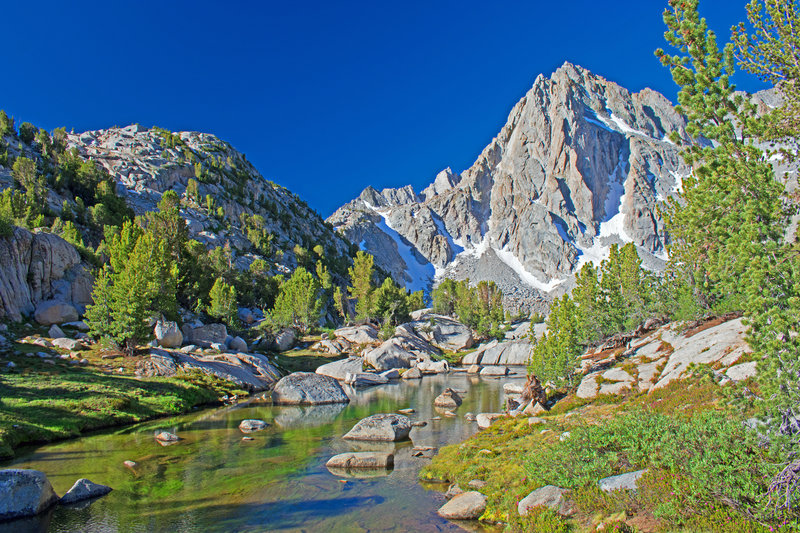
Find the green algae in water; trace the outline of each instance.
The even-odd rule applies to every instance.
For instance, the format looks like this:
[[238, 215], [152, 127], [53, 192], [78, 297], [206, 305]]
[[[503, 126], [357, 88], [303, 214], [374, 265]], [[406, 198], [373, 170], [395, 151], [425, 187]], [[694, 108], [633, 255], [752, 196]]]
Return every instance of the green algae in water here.
[[[503, 380], [484, 380], [462, 374], [426, 376], [423, 380], [397, 383], [359, 391], [350, 404], [306, 407], [276, 406], [256, 401], [241, 407], [208, 410], [38, 448], [3, 466], [43, 470], [61, 495], [81, 476], [115, 488], [108, 496], [76, 508], [57, 508], [48, 515], [26, 523], [34, 531], [194, 532], [199, 531], [340, 531], [344, 532], [461, 531], [460, 527], [434, 514], [445, 498], [439, 492], [426, 490], [417, 480], [419, 469], [430, 461], [412, 456], [412, 445], [441, 446], [468, 438], [478, 427], [462, 418], [465, 413], [492, 412], [501, 409]], [[358, 443], [340, 439], [362, 417], [408, 407], [417, 409], [409, 418], [429, 422], [425, 428], [414, 428], [408, 443]], [[395, 468], [384, 477], [348, 478], [329, 472], [324, 465], [333, 454], [357, 450], [392, 451], [395, 455]], [[455, 418], [434, 419], [433, 399], [447, 386], [467, 391]], [[271, 425], [265, 430], [246, 435], [254, 440], [244, 440], [238, 424], [248, 418], [262, 419]], [[152, 436], [161, 429], [177, 433], [183, 440], [171, 446], [161, 446]], [[21, 521], [0, 525], [0, 533], [25, 531]], [[134, 469], [123, 466], [126, 459], [138, 463]]]

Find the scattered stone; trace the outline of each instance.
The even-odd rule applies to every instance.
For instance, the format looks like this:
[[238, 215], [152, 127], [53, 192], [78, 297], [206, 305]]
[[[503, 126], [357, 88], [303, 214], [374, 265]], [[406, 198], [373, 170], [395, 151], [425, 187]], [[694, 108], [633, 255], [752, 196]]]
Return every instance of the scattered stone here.
[[245, 437], [242, 437], [242, 441], [251, 441], [255, 440], [254, 437], [247, 436], [243, 436]]
[[361, 372], [354, 374], [348, 373], [345, 378], [344, 382], [356, 388], [380, 385], [388, 383], [388, 380], [381, 375], [369, 372]]
[[127, 467], [132, 469], [137, 467], [138, 465], [135, 461], [127, 460], [123, 462], [123, 465]]
[[435, 416], [431, 418], [431, 421], [437, 421], [441, 420], [441, 417], [437, 416]]
[[599, 488], [605, 492], [612, 492], [616, 490], [637, 490], [638, 481], [648, 470], [644, 469], [601, 479], [598, 483]]
[[71, 504], [105, 495], [111, 492], [112, 488], [108, 486], [94, 483], [87, 479], [83, 478], [76, 481], [72, 487], [60, 500], [60, 504]]
[[240, 337], [236, 336], [229, 342], [228, 346], [231, 351], [237, 352], [248, 353], [248, 346], [246, 342]]
[[333, 457], [326, 463], [326, 467], [331, 468], [340, 468], [344, 469], [361, 468], [373, 469], [382, 468], [392, 468], [394, 465], [394, 456], [392, 453], [372, 452], [350, 452], [337, 455]]
[[505, 416], [505, 413], [481, 413], [477, 415], [476, 420], [479, 428], [485, 429], [491, 426], [496, 420]]
[[455, 520], [476, 520], [483, 514], [486, 508], [487, 497], [476, 491], [470, 491], [455, 496], [441, 507], [437, 512], [438, 515], [446, 519]]
[[62, 324], [63, 327], [67, 327], [76, 329], [83, 332], [88, 332], [90, 328], [84, 321], [76, 321], [72, 322], [67, 322]]
[[52, 339], [57, 339], [66, 337], [63, 331], [55, 324], [50, 326], [48, 332], [48, 336]]
[[186, 354], [194, 352], [195, 352], [200, 349], [197, 345], [191, 344], [183, 347], [178, 350], [182, 353]]
[[471, 488], [478, 490], [486, 487], [488, 484], [487, 482], [482, 480], [476, 479], [475, 479], [468, 482], [468, 486]]
[[286, 351], [292, 348], [296, 340], [296, 334], [295, 330], [291, 328], [288, 328], [283, 330], [276, 336], [273, 344], [276, 350], [281, 352]]
[[154, 330], [155, 340], [157, 341], [157, 345], [166, 348], [176, 348], [180, 347], [183, 341], [183, 335], [176, 322], [159, 320], [156, 324]]
[[568, 439], [571, 435], [571, 433], [567, 431], [568, 432], [564, 432], [560, 435], [559, 440], [563, 442], [564, 441]]
[[468, 374], [479, 374], [481, 370], [481, 369], [480, 365], [474, 364], [470, 366], [469, 365], [468, 371], [467, 369]]
[[422, 375], [421, 371], [417, 367], [411, 368], [405, 371], [402, 375], [402, 379], [406, 380], [411, 379], [421, 379]]
[[263, 430], [267, 428], [269, 424], [268, 424], [262, 420], [256, 419], [244, 419], [239, 425], [239, 429], [245, 433], [249, 433]]
[[450, 499], [463, 493], [464, 492], [456, 482], [455, 484], [451, 484], [448, 488], [447, 492], [445, 494], [446, 499], [450, 500]]
[[529, 426], [531, 426], [545, 423], [546, 421], [545, 419], [538, 417], [534, 416], [527, 418], [527, 422]]
[[444, 416], [451, 417], [456, 417], [457, 415], [453, 411], [447, 410], [443, 410], [442, 413]]
[[220, 352], [225, 352], [227, 349], [226, 345], [222, 343], [212, 343], [210, 346], [211, 349]]
[[5, 520], [33, 516], [46, 510], [57, 502], [58, 498], [45, 474], [41, 471], [22, 469], [0, 470], [0, 520]]
[[415, 367], [424, 374], [431, 374], [446, 373], [450, 371], [450, 367], [448, 361], [439, 361], [435, 362], [431, 361], [419, 361]]
[[456, 409], [462, 404], [462, 400], [458, 393], [451, 388], [447, 388], [436, 398], [434, 402], [434, 406], [439, 407], [451, 409]]
[[464, 419], [467, 421], [471, 422], [476, 421], [476, 417], [474, 413], [470, 412], [469, 412], [465, 414]]
[[346, 379], [347, 374], [357, 374], [363, 372], [363, 360], [359, 357], [350, 357], [322, 365], [316, 369], [316, 373], [322, 375], [331, 377], [338, 380], [343, 381]]
[[411, 424], [413, 428], [414, 427], [423, 427], [427, 426], [427, 422], [423, 421], [416, 421]]
[[6, 363], [6, 367], [9, 368], [15, 368], [17, 366], [14, 362], [10, 361]]
[[155, 439], [161, 442], [170, 442], [168, 443], [175, 442], [181, 440], [181, 438], [175, 434], [165, 431], [161, 431], [155, 434]]
[[411, 429], [411, 422], [405, 415], [393, 414], [376, 414], [363, 419], [356, 424], [343, 438], [350, 440], [383, 441], [400, 441], [408, 439], [409, 433]]
[[500, 377], [505, 376], [509, 373], [509, 369], [504, 366], [485, 366], [481, 369], [480, 374], [481, 376], [494, 377]]
[[73, 351], [77, 351], [85, 349], [83, 345], [80, 341], [63, 337], [54, 339], [52, 344], [56, 347], [66, 350]]
[[523, 409], [521, 414], [527, 416], [531, 416], [535, 417], [547, 411], [547, 410], [541, 403], [537, 402], [530, 402], [527, 407]]
[[415, 409], [411, 408], [404, 408], [406, 409], [401, 409], [397, 410], [398, 413], [405, 414], [411, 414], [415, 413]]
[[308, 404], [313, 405], [337, 403], [349, 403], [349, 398], [337, 380], [328, 376], [307, 372], [296, 372], [280, 379], [272, 392], [272, 399], [275, 404]]
[[547, 485], [539, 488], [533, 491], [518, 503], [518, 512], [520, 516], [526, 516], [532, 508], [539, 506], [546, 507], [554, 511], [563, 516], [568, 516], [573, 513], [572, 506], [565, 496], [570, 492], [566, 489], [551, 485]]
[[396, 380], [400, 379], [400, 374], [398, 370], [399, 369], [391, 369], [384, 371], [379, 374], [380, 375], [388, 380]]

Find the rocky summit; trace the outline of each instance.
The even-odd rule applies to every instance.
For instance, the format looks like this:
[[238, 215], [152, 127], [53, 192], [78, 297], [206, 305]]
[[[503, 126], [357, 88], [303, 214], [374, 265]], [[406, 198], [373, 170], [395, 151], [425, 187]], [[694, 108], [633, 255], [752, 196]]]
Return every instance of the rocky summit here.
[[547, 78], [540, 75], [526, 95], [513, 108], [504, 127], [468, 169], [458, 175], [449, 168], [440, 172], [429, 186], [417, 194], [410, 186], [379, 191], [367, 186], [360, 196], [338, 210], [327, 220], [348, 239], [376, 256], [376, 263], [412, 289], [426, 288], [443, 276], [495, 281], [510, 303], [534, 303], [569, 288], [572, 274], [585, 262], [598, 262], [607, 256], [611, 243], [634, 242], [651, 269], [664, 265], [666, 237], [659, 205], [681, 188], [682, 180], [689, 172], [679, 156], [680, 148], [668, 139], [673, 132], [686, 140], [686, 123], [667, 98], [647, 88], [636, 94], [578, 66], [566, 63]]

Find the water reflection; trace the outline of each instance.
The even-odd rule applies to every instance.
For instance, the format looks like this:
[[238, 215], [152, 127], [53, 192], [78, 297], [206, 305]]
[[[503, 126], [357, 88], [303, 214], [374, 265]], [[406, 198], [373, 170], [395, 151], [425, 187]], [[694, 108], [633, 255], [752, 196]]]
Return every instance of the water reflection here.
[[[476, 424], [463, 419], [465, 413], [493, 412], [502, 408], [502, 384], [519, 378], [486, 380], [461, 373], [394, 383], [357, 391], [351, 403], [309, 407], [272, 406], [260, 400], [241, 406], [208, 410], [31, 450], [9, 465], [44, 470], [60, 495], [70, 488], [76, 479], [83, 477], [114, 487], [114, 492], [82, 509], [59, 508], [31, 522], [0, 525], [0, 533], [30, 531], [76, 531], [103, 532], [290, 531], [462, 531], [459, 526], [439, 518], [434, 512], [445, 500], [439, 492], [425, 490], [417, 481], [418, 469], [430, 461], [431, 451], [414, 458], [413, 446], [441, 446], [464, 439], [478, 430]], [[346, 441], [341, 438], [358, 420], [371, 414], [391, 412], [412, 407], [411, 421], [426, 421], [428, 426], [412, 428], [409, 443], [387, 443]], [[395, 454], [394, 469], [375, 477], [353, 478], [354, 472], [332, 473], [324, 465], [332, 455], [350, 451], [383, 451]], [[447, 387], [465, 391], [457, 416], [435, 420], [434, 399]], [[238, 423], [249, 418], [265, 420], [271, 426], [249, 435], [254, 440], [244, 441]], [[153, 437], [156, 430], [167, 430], [183, 437], [178, 444], [163, 449]], [[136, 468], [126, 468], [123, 461], [136, 461]]]

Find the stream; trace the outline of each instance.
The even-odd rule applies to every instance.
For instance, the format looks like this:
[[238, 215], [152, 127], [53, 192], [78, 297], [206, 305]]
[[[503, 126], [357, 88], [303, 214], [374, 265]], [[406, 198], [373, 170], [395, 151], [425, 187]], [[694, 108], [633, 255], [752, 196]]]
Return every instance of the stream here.
[[[456, 524], [438, 517], [435, 512], [445, 501], [446, 485], [423, 485], [417, 481], [419, 470], [431, 459], [412, 456], [412, 446], [442, 446], [464, 440], [479, 430], [475, 422], [464, 421], [464, 414], [501, 411], [504, 382], [522, 382], [521, 376], [495, 379], [452, 373], [387, 384], [351, 393], [351, 404], [300, 407], [272, 405], [268, 402], [256, 400], [232, 407], [199, 410], [190, 414], [112, 430], [54, 444], [20, 450], [16, 459], [4, 463], [1, 468], [29, 468], [44, 471], [60, 496], [82, 477], [114, 488], [110, 494], [90, 503], [71, 508], [59, 507], [36, 519], [0, 524], [0, 533], [46, 532], [251, 532], [272, 531], [329, 532], [428, 532], [451, 531], [492, 531], [477, 523]], [[410, 443], [361, 443], [340, 438], [360, 419], [375, 413], [388, 413], [410, 407], [416, 410], [410, 419], [428, 421], [428, 426], [412, 430]], [[332, 455], [349, 451], [395, 451], [395, 468], [387, 475], [363, 478], [346, 478], [330, 473], [324, 465]], [[433, 406], [434, 399], [447, 387], [467, 392], [455, 418], [441, 415]], [[251, 434], [253, 440], [245, 441], [238, 425], [242, 419], [262, 419], [271, 425], [265, 430]], [[178, 444], [163, 447], [152, 437], [157, 430], [173, 431], [183, 438]], [[127, 459], [138, 463], [134, 470], [122, 465]]]

